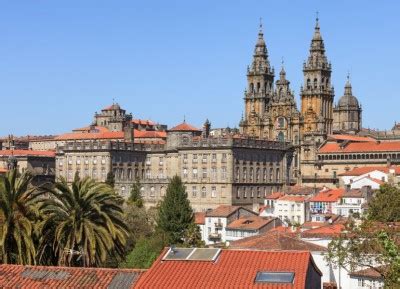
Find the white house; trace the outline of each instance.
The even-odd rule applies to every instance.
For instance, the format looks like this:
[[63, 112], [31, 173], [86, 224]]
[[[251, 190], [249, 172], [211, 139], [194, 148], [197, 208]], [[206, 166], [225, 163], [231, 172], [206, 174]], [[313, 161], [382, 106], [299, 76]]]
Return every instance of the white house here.
[[229, 242], [239, 240], [243, 238], [254, 236], [263, 233], [283, 224], [280, 219], [272, 217], [268, 217], [264, 218], [259, 216], [245, 216], [233, 221], [227, 225], [226, 230], [226, 241]]
[[366, 268], [368, 269], [365, 269], [350, 273], [350, 288], [361, 289], [383, 289], [384, 287], [384, 283], [383, 279], [379, 273], [375, 270], [371, 268]]
[[309, 204], [310, 220], [313, 222], [318, 222], [325, 221], [327, 215], [337, 214], [337, 206], [340, 202], [341, 197], [346, 190], [342, 188], [336, 189], [331, 189], [325, 188], [316, 195], [312, 197], [308, 200]]
[[302, 225], [306, 220], [306, 212], [308, 211], [307, 202], [306, 203], [307, 197], [302, 196], [298, 196], [286, 195], [277, 199], [275, 202], [274, 216], [279, 218], [283, 222], [289, 224], [289, 223], [293, 224], [297, 223]]
[[382, 184], [385, 182], [379, 179], [373, 178], [369, 176], [364, 176], [360, 178], [357, 178], [351, 181], [350, 185], [347, 185], [352, 189], [360, 189], [364, 187], [369, 187], [374, 190], [379, 189]]
[[361, 215], [364, 213], [364, 209], [365, 205], [368, 201], [372, 193], [368, 187], [364, 187], [361, 189], [356, 189], [346, 190], [343, 194], [339, 202], [336, 206], [337, 214], [346, 217], [348, 217], [355, 213]]
[[[341, 179], [341, 183], [345, 186], [349, 186], [352, 188], [362, 188], [360, 187], [371, 185], [372, 189], [379, 189], [379, 185], [377, 188], [375, 183], [371, 183], [371, 180], [381, 181], [382, 183], [387, 182], [393, 182], [398, 183], [398, 177], [400, 174], [400, 167], [394, 166], [386, 167], [380, 166], [374, 167], [362, 167], [356, 168], [350, 171], [338, 175]], [[364, 178], [364, 181], [360, 182], [358, 181]], [[368, 177], [370, 179], [365, 179]]]
[[205, 217], [205, 223], [204, 228], [205, 232], [203, 242], [204, 240], [207, 245], [212, 244], [226, 242], [226, 228], [229, 224], [238, 219], [242, 217], [254, 216], [258, 216], [258, 214], [248, 209], [238, 206], [222, 205], [210, 211], [207, 211]]

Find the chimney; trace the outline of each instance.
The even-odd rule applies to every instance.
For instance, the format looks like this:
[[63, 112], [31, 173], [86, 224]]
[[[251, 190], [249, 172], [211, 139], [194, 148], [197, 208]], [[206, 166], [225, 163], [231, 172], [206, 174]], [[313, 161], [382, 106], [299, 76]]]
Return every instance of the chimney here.
[[211, 124], [209, 120], [207, 118], [203, 126], [203, 130], [202, 134], [203, 138], [208, 138], [210, 133]]
[[133, 126], [131, 122], [130, 122], [125, 126], [124, 131], [124, 140], [127, 142], [134, 142], [134, 131]]

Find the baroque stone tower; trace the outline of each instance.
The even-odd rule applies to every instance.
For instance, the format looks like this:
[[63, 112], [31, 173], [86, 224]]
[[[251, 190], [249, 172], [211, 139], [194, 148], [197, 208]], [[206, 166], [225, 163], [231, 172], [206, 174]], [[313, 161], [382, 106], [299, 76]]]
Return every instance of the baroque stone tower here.
[[318, 136], [322, 139], [326, 135], [332, 133], [333, 117], [333, 108], [334, 90], [331, 84], [331, 65], [328, 61], [325, 52], [324, 43], [320, 31], [319, 22], [317, 18], [313, 37], [311, 43], [310, 51], [308, 59], [303, 65], [304, 85], [301, 89], [301, 112], [304, 117], [303, 135], [309, 135]]
[[259, 138], [268, 137], [268, 135], [264, 135], [263, 130], [263, 117], [265, 110], [271, 99], [273, 94], [274, 70], [270, 65], [268, 58], [267, 48], [263, 36], [262, 26], [260, 23], [260, 29], [258, 35], [258, 39], [255, 47], [252, 64], [247, 68], [247, 78], [248, 86], [245, 92], [245, 114], [240, 123], [243, 133], [250, 136]]
[[345, 87], [344, 95], [340, 99], [338, 103], [335, 107], [333, 111], [334, 117], [333, 129], [335, 133], [358, 133], [361, 129], [361, 119], [362, 109], [356, 97], [352, 93], [352, 87], [348, 75], [347, 80]]

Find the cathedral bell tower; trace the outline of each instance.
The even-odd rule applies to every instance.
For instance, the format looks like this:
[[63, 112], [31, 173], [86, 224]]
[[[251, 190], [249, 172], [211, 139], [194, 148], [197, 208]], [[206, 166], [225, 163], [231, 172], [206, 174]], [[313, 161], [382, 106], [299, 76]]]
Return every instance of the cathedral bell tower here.
[[331, 84], [331, 65], [325, 54], [324, 42], [320, 33], [319, 21], [317, 17], [313, 38], [312, 38], [308, 60], [303, 64], [304, 84], [301, 89], [301, 112], [304, 118], [304, 124], [303, 131], [304, 135], [310, 135], [323, 137], [332, 133], [333, 115], [333, 108], [334, 90]]
[[246, 90], [244, 99], [245, 103], [245, 114], [240, 123], [241, 129], [243, 133], [252, 137], [261, 138], [263, 137], [263, 118], [266, 107], [271, 100], [273, 93], [274, 71], [271, 67], [268, 58], [267, 48], [263, 36], [262, 24], [260, 24], [260, 29], [258, 35], [258, 39], [255, 47], [252, 64], [247, 68], [247, 79], [248, 85]]

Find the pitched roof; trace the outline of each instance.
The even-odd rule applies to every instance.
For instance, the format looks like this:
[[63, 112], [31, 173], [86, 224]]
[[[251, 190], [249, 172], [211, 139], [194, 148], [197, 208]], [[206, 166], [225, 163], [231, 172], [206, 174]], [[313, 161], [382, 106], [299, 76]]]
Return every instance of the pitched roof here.
[[301, 233], [301, 237], [306, 238], [332, 238], [338, 236], [344, 231], [345, 227], [343, 224], [331, 224], [317, 228], [304, 231]]
[[170, 131], [200, 131], [199, 129], [191, 125], [186, 123], [187, 122], [184, 122], [170, 129]]
[[350, 189], [352, 190], [345, 191], [342, 196], [344, 198], [362, 198], [363, 196], [363, 192], [359, 189]]
[[328, 189], [320, 191], [317, 195], [309, 199], [309, 202], [335, 202], [339, 200], [343, 194], [345, 190], [346, 189], [340, 188], [338, 189]]
[[363, 167], [355, 168], [352, 170], [348, 171], [344, 173], [339, 174], [339, 176], [359, 176], [370, 173], [374, 171], [379, 171], [385, 173], [389, 173], [391, 169], [392, 171], [393, 169], [396, 175], [400, 175], [400, 167], [398, 166], [390, 166], [392, 167], [384, 166], [366, 166], [368, 167]]
[[273, 199], [271, 200], [275, 199], [278, 199], [284, 195], [284, 193], [282, 192], [274, 192], [272, 193], [265, 198], [268, 199]]
[[369, 137], [358, 136], [352, 135], [334, 134], [328, 136], [328, 139], [333, 140], [345, 141], [364, 142], [374, 142], [377, 141], [373, 138]]
[[144, 271], [145, 270], [125, 269], [86, 268], [70, 267], [57, 267], [12, 265], [2, 264], [0, 267], [0, 284], [6, 288], [105, 288], [132, 288]]
[[344, 146], [339, 143], [333, 142], [327, 142], [319, 149], [319, 153], [350, 153], [373, 152], [400, 152], [400, 141], [388, 141], [384, 142], [351, 142]]
[[229, 247], [237, 249], [250, 249], [265, 250], [269, 250], [302, 251], [326, 251], [326, 248], [309, 242], [304, 241], [300, 239], [294, 234], [282, 232], [276, 230], [274, 231], [270, 231], [258, 235], [245, 238], [235, 241], [231, 242]]
[[137, 119], [133, 119], [131, 122], [135, 124], [142, 125], [148, 125], [153, 126], [157, 124], [155, 122], [151, 120]]
[[204, 212], [196, 212], [194, 213], [195, 217], [195, 224], [202, 225], [206, 224], [205, 223], [205, 217], [206, 213]]
[[235, 212], [241, 208], [242, 207], [236, 206], [225, 205], [221, 205], [216, 208], [206, 213], [206, 217], [228, 217]]
[[230, 223], [227, 227], [227, 229], [242, 230], [258, 230], [262, 228], [272, 222], [272, 221], [277, 218], [264, 218], [257, 216], [244, 216]]
[[281, 197], [277, 200], [279, 201], [283, 201], [300, 202], [304, 202], [306, 199], [306, 197], [302, 196], [288, 195], [286, 195]]
[[[281, 251], [277, 252], [263, 251], [237, 250], [224, 250], [223, 248], [215, 261], [161, 260], [165, 252], [154, 262], [152, 266], [139, 280], [135, 288], [206, 288], [210, 289], [217, 288], [255, 288], [296, 289], [305, 288], [307, 273], [311, 265], [320, 277], [322, 275], [315, 265], [310, 252], [296, 251]], [[294, 272], [295, 276], [292, 284], [276, 283], [255, 283], [256, 274], [261, 271], [284, 272]]]
[[13, 155], [17, 157], [18, 156], [36, 156], [51, 157], [55, 157], [55, 152], [53, 151], [48, 150], [46, 151], [26, 150], [0, 150], [0, 156], [8, 156]]
[[[350, 276], [359, 277], [365, 277], [375, 279], [383, 279], [382, 275], [375, 269], [373, 268], [368, 268], [349, 273]], [[381, 269], [383, 269], [383, 267], [379, 267], [378, 270]]]

